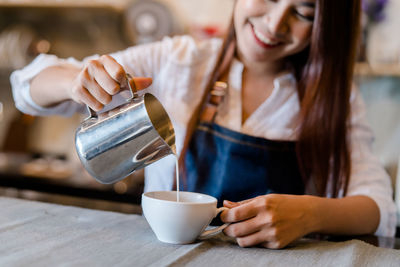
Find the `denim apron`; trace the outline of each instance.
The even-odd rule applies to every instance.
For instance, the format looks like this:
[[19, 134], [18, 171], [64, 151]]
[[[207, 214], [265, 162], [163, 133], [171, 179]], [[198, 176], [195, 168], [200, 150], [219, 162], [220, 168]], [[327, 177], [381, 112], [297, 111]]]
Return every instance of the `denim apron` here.
[[[186, 169], [186, 179], [183, 183], [188, 191], [199, 192], [214, 196], [218, 199], [218, 206], [222, 206], [222, 200], [239, 201], [270, 193], [293, 194], [304, 194], [304, 183], [300, 173], [295, 150], [295, 142], [289, 141], [277, 141], [251, 136], [230, 130], [214, 123], [215, 111], [210, 120], [199, 123], [191, 139], [185, 159]], [[214, 102], [214, 111], [216, 106]]]

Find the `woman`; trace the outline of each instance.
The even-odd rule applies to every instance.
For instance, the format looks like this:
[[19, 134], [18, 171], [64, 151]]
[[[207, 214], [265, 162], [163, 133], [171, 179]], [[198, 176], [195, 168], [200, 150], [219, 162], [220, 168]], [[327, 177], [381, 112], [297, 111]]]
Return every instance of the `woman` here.
[[[36, 115], [63, 114], [67, 115], [82, 109], [85, 104], [98, 111], [111, 108], [122, 101], [125, 71], [137, 77], [134, 81], [139, 89], [147, 88], [158, 97], [170, 114], [176, 133], [176, 144], [186, 190], [202, 192], [216, 196], [219, 202], [232, 209], [221, 214], [222, 221], [233, 223], [223, 231], [228, 235], [236, 238], [240, 246], [261, 245], [270, 248], [280, 248], [309, 233], [394, 235], [395, 225], [395, 210], [389, 178], [369, 150], [372, 136], [365, 122], [363, 105], [359, 92], [350, 88], [357, 42], [360, 4], [358, 0], [236, 0], [232, 27], [224, 43], [217, 39], [197, 43], [188, 36], [165, 39], [161, 42], [131, 48], [111, 55], [86, 59], [84, 63], [42, 55], [24, 69], [13, 73], [11, 78], [16, 104], [22, 111]], [[167, 157], [146, 168], [146, 190], [173, 189], [174, 159]]]

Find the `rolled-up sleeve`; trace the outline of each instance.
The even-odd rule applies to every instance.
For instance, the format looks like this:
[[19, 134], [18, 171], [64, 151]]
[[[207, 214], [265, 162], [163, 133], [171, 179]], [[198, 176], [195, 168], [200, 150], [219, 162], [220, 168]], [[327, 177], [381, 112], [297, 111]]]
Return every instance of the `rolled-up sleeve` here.
[[[56, 115], [69, 116], [77, 112], [84, 112], [86, 107], [71, 100], [63, 102], [57, 105], [47, 108], [37, 105], [32, 99], [30, 92], [30, 84], [33, 78], [46, 68], [53, 66], [65, 64], [71, 64], [82, 68], [86, 62], [91, 59], [98, 58], [100, 55], [92, 55], [80, 61], [73, 58], [62, 59], [54, 55], [42, 54], [35, 58], [32, 62], [23, 68], [15, 71], [11, 74], [10, 79], [14, 99], [16, 107], [21, 111], [28, 114], [39, 116]], [[171, 38], [166, 38], [160, 42], [132, 47], [115, 53], [111, 54], [127, 71], [135, 76], [143, 76], [154, 77], [159, 71], [164, 62], [170, 55], [169, 51], [174, 43]], [[113, 101], [105, 108], [105, 110], [116, 105], [121, 102], [122, 97], [118, 94], [113, 97]], [[185, 38], [175, 38], [175, 43], [180, 43], [180, 40]]]
[[380, 222], [375, 234], [379, 236], [394, 236], [396, 227], [396, 207], [393, 198], [393, 192], [389, 175], [387, 174], [379, 160], [372, 152], [372, 145], [374, 138], [373, 134], [366, 120], [366, 109], [361, 95], [357, 89], [353, 90], [351, 104], [352, 108], [351, 115], [351, 132], [350, 136], [351, 140], [351, 153], [352, 167], [347, 196], [361, 195], [365, 195], [374, 200], [379, 208], [380, 214]]
[[82, 110], [82, 106], [72, 101], [65, 101], [55, 106], [49, 108], [41, 107], [34, 102], [30, 94], [30, 84], [32, 79], [40, 72], [46, 68], [56, 65], [64, 64], [66, 63], [81, 66], [82, 63], [72, 58], [65, 59], [61, 59], [53, 55], [41, 54], [33, 60], [30, 64], [19, 70], [14, 71], [11, 75], [10, 78], [15, 105], [20, 111], [25, 113], [38, 116], [57, 115], [69, 116], [78, 111]]

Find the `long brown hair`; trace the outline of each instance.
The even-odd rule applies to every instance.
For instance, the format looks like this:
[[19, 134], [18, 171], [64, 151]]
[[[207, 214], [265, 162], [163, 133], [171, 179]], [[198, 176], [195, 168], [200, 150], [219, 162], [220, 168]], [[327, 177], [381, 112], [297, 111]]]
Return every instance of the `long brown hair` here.
[[[360, 0], [317, 0], [315, 16], [310, 46], [303, 51], [287, 59], [292, 67], [298, 83], [297, 87], [300, 103], [299, 125], [300, 125], [297, 146], [297, 156], [301, 173], [307, 185], [310, 181], [315, 189], [312, 193], [322, 196], [333, 197], [340, 197], [345, 196], [351, 168], [348, 134], [348, 124], [350, 113], [350, 104], [351, 84], [359, 34], [360, 12]], [[221, 74], [220, 69], [222, 62], [226, 61], [228, 56], [226, 52], [235, 40], [235, 30], [232, 22], [223, 44], [213, 73], [200, 103], [196, 108], [190, 119], [182, 150], [179, 159], [180, 172], [185, 177], [184, 159], [197, 124], [200, 113], [210, 90]]]
[[350, 105], [351, 85], [357, 48], [360, 24], [360, 0], [318, 0], [316, 7], [316, 14], [307, 61], [304, 66], [299, 65], [295, 66], [298, 83], [298, 93], [301, 105], [300, 112], [300, 119], [301, 123], [297, 148], [299, 163], [303, 176], [311, 178], [315, 185], [317, 194], [329, 197], [341, 197], [346, 194], [351, 168], [348, 128], [350, 112]]

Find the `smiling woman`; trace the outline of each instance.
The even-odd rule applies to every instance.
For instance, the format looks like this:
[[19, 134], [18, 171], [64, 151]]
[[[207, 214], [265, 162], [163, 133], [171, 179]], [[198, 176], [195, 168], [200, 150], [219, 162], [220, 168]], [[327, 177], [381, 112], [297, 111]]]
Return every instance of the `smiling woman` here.
[[309, 45], [315, 10], [315, 1], [303, 2], [305, 1], [238, 1], [235, 9], [234, 20], [239, 49], [243, 53], [249, 53], [243, 56], [250, 60], [268, 62], [275, 65], [277, 61], [281, 61], [286, 57], [302, 51]]
[[[236, 0], [232, 23], [225, 39], [216, 38], [199, 42], [189, 36], [167, 38], [163, 41], [129, 48], [113, 54], [85, 59], [81, 62], [61, 59], [48, 55], [41, 55], [30, 65], [13, 73], [11, 77], [16, 104], [24, 112], [43, 115], [56, 114], [71, 114], [84, 108], [85, 104], [97, 110], [108, 109], [124, 101], [122, 96], [126, 83], [122, 78], [127, 73], [133, 74], [137, 88], [146, 88], [160, 100], [172, 121], [176, 135], [176, 148], [184, 190], [212, 195], [229, 209], [221, 214], [222, 221], [232, 223], [225, 230], [226, 234], [237, 239], [240, 246], [260, 245], [270, 248], [281, 248], [309, 233], [394, 235], [396, 220], [389, 177], [371, 151], [373, 136], [365, 120], [365, 108], [359, 92], [351, 86], [359, 30], [360, 0]], [[145, 191], [174, 190], [175, 157], [166, 157], [145, 168]]]

